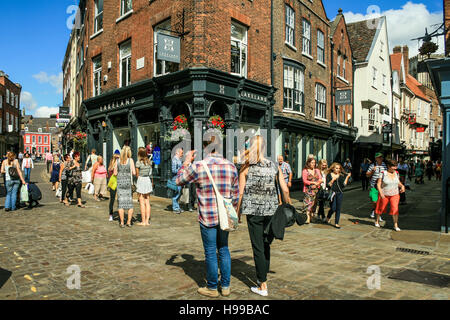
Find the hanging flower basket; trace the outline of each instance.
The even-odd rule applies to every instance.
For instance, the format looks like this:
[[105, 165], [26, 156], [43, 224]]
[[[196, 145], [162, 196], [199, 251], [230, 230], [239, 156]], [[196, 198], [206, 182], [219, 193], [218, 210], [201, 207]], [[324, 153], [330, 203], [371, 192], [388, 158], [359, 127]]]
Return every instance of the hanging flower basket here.
[[217, 115], [213, 115], [215, 116], [210, 117], [207, 123], [207, 129], [206, 133], [210, 133], [210, 132], [220, 136], [222, 138], [224, 137], [225, 123], [223, 119], [219, 116]]
[[178, 115], [174, 120], [171, 126], [171, 129], [168, 134], [164, 137], [166, 141], [174, 142], [178, 142], [182, 140], [189, 135], [188, 126], [188, 121], [185, 115]]
[[87, 134], [82, 132], [77, 132], [74, 134], [70, 135], [70, 139], [72, 140], [74, 147], [75, 150], [80, 152], [84, 152], [86, 151], [87, 143]]

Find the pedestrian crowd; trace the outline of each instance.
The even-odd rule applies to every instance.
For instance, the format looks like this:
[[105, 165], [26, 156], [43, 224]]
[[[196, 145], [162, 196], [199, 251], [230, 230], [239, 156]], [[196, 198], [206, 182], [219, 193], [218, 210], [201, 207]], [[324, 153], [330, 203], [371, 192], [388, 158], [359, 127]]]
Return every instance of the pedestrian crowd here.
[[[235, 230], [242, 217], [246, 218], [256, 272], [257, 286], [250, 288], [253, 293], [263, 296], [268, 296], [267, 276], [270, 268], [271, 244], [276, 237], [273, 229], [282, 209], [291, 206], [292, 202], [289, 189], [293, 186], [293, 171], [289, 163], [280, 155], [275, 163], [265, 157], [267, 144], [261, 136], [254, 136], [246, 145], [240, 157], [231, 162], [218, 153], [212, 151], [201, 161], [195, 161], [198, 151], [194, 150], [184, 153], [182, 148], [176, 149], [170, 166], [172, 175], [166, 185], [172, 199], [172, 211], [177, 214], [184, 212], [179, 202], [185, 202], [189, 211], [198, 210], [198, 219], [205, 257], [207, 286], [198, 290], [199, 294], [210, 297], [219, 297], [219, 292], [224, 296], [230, 296], [231, 259], [228, 244], [229, 233]], [[117, 203], [120, 228], [132, 227], [134, 210], [132, 194], [137, 192], [141, 216], [140, 226], [150, 226], [151, 216], [150, 195], [154, 192], [153, 165], [147, 146], [139, 148], [136, 163], [133, 159], [131, 149], [127, 144], [122, 150], [115, 150], [109, 164], [93, 149], [87, 158], [83, 170], [80, 153], [73, 150], [65, 155], [46, 153], [45, 160], [52, 188], [65, 206], [75, 204], [81, 208], [85, 208], [82, 198], [82, 184], [87, 183], [86, 188], [95, 201], [109, 200], [109, 221], [113, 221], [114, 205], [117, 198]], [[395, 231], [399, 231], [399, 205], [406, 202], [405, 190], [409, 187], [409, 182], [414, 177], [416, 183], [423, 183], [423, 176], [441, 178], [442, 165], [440, 161], [408, 163], [401, 156], [399, 162], [389, 159], [385, 161], [382, 153], [376, 153], [374, 163], [365, 158], [360, 166], [362, 190], [367, 191], [373, 209], [371, 215], [375, 222], [375, 227], [380, 228], [381, 217], [389, 204]], [[353, 167], [349, 158], [343, 164], [335, 162], [329, 166], [327, 160], [309, 155], [301, 174], [305, 223], [330, 223], [334, 215], [334, 227], [341, 230], [340, 221], [345, 189], [352, 181]], [[35, 166], [29, 153], [22, 154], [17, 161], [14, 152], [9, 152], [1, 165], [1, 171], [4, 175], [7, 195], [5, 203], [5, 211], [15, 211], [17, 200], [21, 201], [23, 187], [28, 191], [30, 207], [38, 200], [32, 193], [40, 193], [30, 181], [31, 171]], [[214, 142], [212, 138], [202, 144], [205, 151]]]

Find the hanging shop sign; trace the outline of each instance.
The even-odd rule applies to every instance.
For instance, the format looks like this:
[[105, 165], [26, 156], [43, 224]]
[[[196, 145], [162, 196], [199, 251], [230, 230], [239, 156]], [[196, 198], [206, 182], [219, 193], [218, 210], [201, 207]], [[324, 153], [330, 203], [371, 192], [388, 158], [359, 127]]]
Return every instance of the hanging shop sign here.
[[415, 124], [416, 122], [416, 115], [414, 114], [410, 114], [408, 119], [408, 123], [411, 125]]
[[132, 98], [128, 98], [114, 101], [110, 103], [100, 106], [99, 111], [100, 109], [100, 112], [111, 110], [113, 110], [121, 108], [126, 107], [135, 103], [136, 101], [135, 97], [130, 97]]
[[180, 38], [160, 33], [157, 33], [157, 59], [176, 63], [180, 63]]
[[336, 106], [346, 105], [350, 105], [352, 102], [352, 90], [339, 90], [337, 91], [336, 92]]
[[420, 133], [425, 132], [425, 128], [423, 127], [417, 127], [416, 130], [416, 132]]
[[392, 124], [384, 124], [382, 127], [382, 133], [392, 133]]

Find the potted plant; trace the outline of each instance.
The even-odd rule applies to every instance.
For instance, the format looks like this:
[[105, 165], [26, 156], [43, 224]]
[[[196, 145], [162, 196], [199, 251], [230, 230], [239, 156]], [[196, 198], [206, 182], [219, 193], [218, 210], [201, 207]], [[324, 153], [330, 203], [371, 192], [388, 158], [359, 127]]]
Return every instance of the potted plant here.
[[224, 133], [225, 123], [223, 119], [218, 115], [215, 115], [210, 117], [207, 123], [207, 133], [213, 133], [221, 137], [222, 138], [224, 137]]
[[175, 117], [173, 122], [171, 126], [171, 130], [169, 132], [165, 137], [166, 140], [172, 142], [178, 142], [182, 140], [187, 136], [189, 135], [188, 126], [188, 121], [185, 115], [180, 115], [176, 117]]

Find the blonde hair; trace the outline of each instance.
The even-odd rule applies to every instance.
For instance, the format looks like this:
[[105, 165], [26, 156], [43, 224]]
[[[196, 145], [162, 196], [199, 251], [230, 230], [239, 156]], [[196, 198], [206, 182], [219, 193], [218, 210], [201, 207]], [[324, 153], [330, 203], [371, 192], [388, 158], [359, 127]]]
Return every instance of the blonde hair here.
[[132, 157], [132, 155], [131, 148], [128, 146], [124, 146], [121, 152], [120, 159], [120, 163], [122, 164], [126, 164], [127, 160]]
[[10, 151], [11, 152], [7, 153], [7, 157], [8, 165], [10, 166], [14, 163], [15, 157], [16, 156], [14, 152]]
[[146, 148], [142, 147], [141, 146], [138, 150], [138, 161], [142, 162], [143, 163], [148, 166], [149, 165], [151, 164], [149, 159], [147, 155], [147, 151]]
[[326, 169], [324, 170], [328, 170], [328, 164], [327, 160], [323, 159], [318, 162], [318, 167], [320, 171], [324, 171], [322, 169], [322, 165], [324, 164], [326, 165]]
[[245, 170], [251, 165], [259, 163], [264, 159], [264, 155], [266, 150], [266, 144], [263, 137], [259, 135], [252, 137], [250, 141], [250, 148], [246, 150], [243, 157], [244, 157], [244, 164], [241, 169], [241, 171]]
[[59, 162], [59, 157], [56, 155], [53, 156], [53, 161], [55, 162]]
[[342, 176], [343, 172], [343, 168], [341, 164], [340, 163], [334, 162], [330, 167], [328, 172], [330, 173], [334, 173], [334, 169], [338, 166], [340, 169], [340, 173]]

